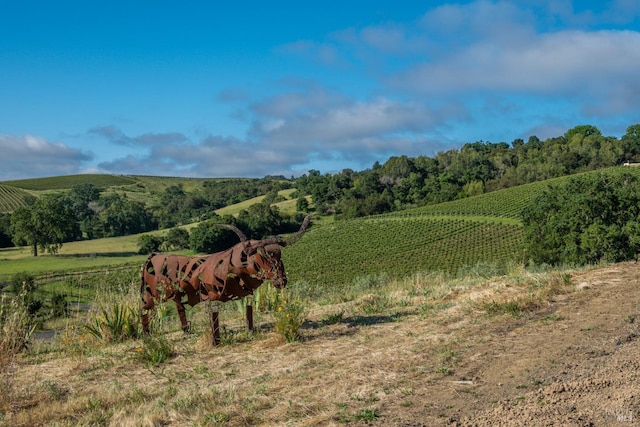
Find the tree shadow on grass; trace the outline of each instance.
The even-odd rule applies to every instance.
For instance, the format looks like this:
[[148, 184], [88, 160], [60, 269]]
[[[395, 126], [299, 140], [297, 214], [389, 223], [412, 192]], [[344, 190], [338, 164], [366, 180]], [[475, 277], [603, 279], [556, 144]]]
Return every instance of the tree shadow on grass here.
[[103, 252], [89, 253], [67, 254], [58, 254], [54, 256], [61, 258], [97, 258], [112, 257], [123, 258], [141, 255], [136, 252], [132, 251], [123, 251], [119, 252], [115, 251], [113, 252]]
[[396, 313], [385, 315], [355, 315], [343, 318], [337, 321], [333, 321], [329, 319], [325, 319], [318, 321], [306, 320], [301, 328], [310, 329], [317, 329], [334, 324], [343, 324], [350, 327], [365, 326], [371, 326], [379, 324], [390, 323], [399, 321], [402, 318], [412, 314], [408, 312], [396, 312]]
[[326, 337], [329, 336], [350, 336], [357, 332], [359, 327], [364, 327], [397, 322], [411, 313], [396, 312], [396, 313], [385, 315], [355, 315], [343, 318], [337, 321], [328, 319], [324, 319], [319, 321], [306, 320], [300, 329], [318, 331], [329, 326], [338, 325], [334, 328], [326, 329], [326, 334], [324, 331], [314, 336], [304, 336], [305, 341], [316, 339], [322, 336]]

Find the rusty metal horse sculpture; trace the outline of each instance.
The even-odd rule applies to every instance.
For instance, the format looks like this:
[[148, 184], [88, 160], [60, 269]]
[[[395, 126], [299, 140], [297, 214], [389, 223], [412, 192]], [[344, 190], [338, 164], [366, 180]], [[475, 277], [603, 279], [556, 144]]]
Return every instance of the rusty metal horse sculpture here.
[[[287, 280], [284, 266], [281, 260], [281, 248], [297, 241], [306, 230], [311, 216], [306, 216], [297, 234], [286, 240], [276, 237], [259, 240], [249, 240], [237, 227], [227, 224], [215, 224], [233, 230], [238, 236], [241, 242], [226, 250], [209, 255], [192, 257], [158, 253], [151, 253], [141, 268], [141, 286], [142, 308], [141, 321], [144, 333], [149, 333], [149, 310], [153, 309], [158, 299], [171, 300], [175, 302], [183, 331], [189, 330], [184, 304], [194, 306], [203, 301], [219, 301], [223, 302], [240, 299], [253, 293], [265, 280], [270, 280], [276, 288], [286, 288]], [[213, 342], [217, 344], [217, 312], [212, 314]], [[247, 324], [252, 330], [252, 317], [251, 306], [247, 305]]]

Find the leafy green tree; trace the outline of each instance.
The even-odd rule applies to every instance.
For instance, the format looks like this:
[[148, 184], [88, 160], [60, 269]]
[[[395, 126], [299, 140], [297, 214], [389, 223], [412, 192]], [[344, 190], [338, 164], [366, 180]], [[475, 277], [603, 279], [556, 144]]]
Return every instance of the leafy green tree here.
[[74, 186], [70, 192], [70, 196], [72, 200], [77, 201], [82, 204], [87, 205], [91, 202], [100, 199], [100, 189], [91, 183], [82, 183]]
[[577, 136], [581, 139], [594, 135], [600, 136], [601, 134], [600, 130], [596, 127], [591, 125], [579, 125], [569, 130], [564, 134], [564, 138], [569, 142]]
[[106, 237], [122, 236], [149, 231], [155, 229], [155, 224], [151, 212], [145, 208], [143, 204], [130, 200], [125, 197], [118, 196], [109, 201], [109, 205], [105, 210], [100, 213], [100, 218], [104, 228]]
[[75, 219], [69, 198], [63, 195], [56, 194], [52, 195], [45, 195], [37, 199], [33, 205], [16, 209], [12, 215], [10, 228], [13, 241], [17, 245], [26, 244], [32, 247], [33, 256], [38, 256], [38, 249], [52, 253], [56, 253], [64, 242], [72, 240], [80, 234], [79, 226]]
[[299, 197], [296, 202], [296, 210], [299, 212], [309, 212], [309, 204], [308, 200], [304, 197]]
[[90, 239], [97, 237], [95, 228], [97, 221], [96, 211], [92, 207], [100, 198], [100, 190], [94, 184], [88, 183], [75, 185], [68, 195], [75, 220], [79, 223], [80, 235]]
[[189, 233], [185, 228], [175, 228], [169, 229], [169, 231], [165, 239], [165, 243], [168, 249], [173, 250], [189, 249]]
[[265, 203], [258, 203], [250, 206], [248, 209], [239, 212], [237, 220], [239, 225], [246, 230], [248, 238], [261, 239], [270, 235], [276, 235], [282, 230], [283, 224], [283, 219], [279, 212], [278, 208]]
[[554, 264], [568, 263], [582, 265], [601, 261], [618, 262], [635, 258], [640, 251], [640, 182], [636, 176], [628, 172], [616, 174], [601, 174], [576, 177], [561, 185], [551, 186], [531, 203], [523, 212], [522, 216], [525, 229], [525, 241], [529, 256], [536, 262]]
[[11, 239], [10, 225], [11, 223], [11, 214], [0, 214], [0, 248], [4, 248], [13, 246], [13, 243]]
[[624, 159], [625, 161], [638, 162], [640, 159], [640, 124], [635, 124], [628, 127], [625, 134], [621, 139], [621, 143], [625, 158]]

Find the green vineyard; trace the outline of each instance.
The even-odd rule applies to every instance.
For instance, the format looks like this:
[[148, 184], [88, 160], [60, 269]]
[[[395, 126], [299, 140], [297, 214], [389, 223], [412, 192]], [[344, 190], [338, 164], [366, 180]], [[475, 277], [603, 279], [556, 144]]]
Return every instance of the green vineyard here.
[[28, 205], [27, 201], [33, 197], [30, 193], [22, 189], [13, 186], [0, 184], [0, 213], [9, 213], [20, 207]]
[[462, 268], [484, 262], [498, 265], [522, 260], [522, 227], [518, 225], [506, 225], [490, 221], [472, 220], [463, 217], [435, 218], [429, 215], [401, 217], [386, 216], [338, 222], [311, 230], [290, 250], [284, 250], [283, 255], [289, 276], [294, 280], [300, 280], [319, 285], [349, 284], [360, 277], [383, 273], [392, 278], [406, 277], [417, 272], [436, 271], [455, 272]]

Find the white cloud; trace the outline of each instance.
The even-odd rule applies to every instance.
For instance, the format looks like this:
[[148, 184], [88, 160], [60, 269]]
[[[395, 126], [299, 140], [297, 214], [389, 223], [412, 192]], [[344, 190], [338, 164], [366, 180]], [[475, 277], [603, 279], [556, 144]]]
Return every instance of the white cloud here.
[[262, 177], [267, 175], [280, 174], [287, 176], [292, 173], [291, 164], [305, 162], [304, 158], [263, 145], [250, 143], [233, 138], [227, 138], [217, 136], [207, 138], [195, 144], [191, 143], [180, 145], [170, 145], [154, 147], [147, 155], [134, 156], [130, 155], [125, 157], [99, 164], [100, 168], [115, 173], [128, 173], [173, 176], [229, 177]]
[[2, 167], [0, 171], [0, 180], [7, 180], [79, 173], [83, 163], [91, 160], [91, 155], [70, 147], [60, 142], [51, 142], [41, 137], [27, 134], [21, 136], [6, 134], [0, 134], [0, 152], [2, 152]]
[[481, 90], [537, 94], [553, 96], [571, 94], [582, 96], [604, 95], [613, 87], [625, 86], [634, 83], [640, 70], [640, 33], [628, 31], [601, 31], [597, 32], [565, 31], [556, 33], [541, 35], [525, 43], [507, 46], [480, 41], [436, 63], [424, 63], [392, 78], [392, 83], [408, 90], [429, 93], [447, 94]]
[[[416, 102], [399, 102], [384, 98], [379, 98], [369, 101], [348, 101], [342, 97], [336, 103], [327, 103], [320, 108], [311, 96], [306, 96], [302, 93], [297, 96], [301, 103], [294, 109], [284, 109], [272, 106], [268, 101], [264, 102], [262, 110], [283, 112], [276, 126], [268, 125], [275, 122], [272, 117], [264, 118], [258, 116], [252, 134], [257, 140], [264, 139], [283, 148], [294, 148], [302, 144], [317, 143], [329, 149], [345, 146], [343, 141], [410, 131], [420, 132], [428, 128], [441, 119], [440, 112]], [[280, 97], [272, 100], [276, 105], [281, 102]], [[309, 100], [306, 104], [302, 100]]]
[[127, 136], [122, 130], [115, 126], [111, 125], [107, 126], [96, 127], [89, 130], [88, 133], [102, 137], [113, 143], [120, 145], [136, 146], [137, 145], [151, 145], [158, 144], [163, 145], [173, 143], [179, 143], [184, 142], [188, 139], [183, 134], [174, 132], [172, 133], [147, 133], [133, 137]]

